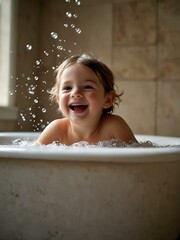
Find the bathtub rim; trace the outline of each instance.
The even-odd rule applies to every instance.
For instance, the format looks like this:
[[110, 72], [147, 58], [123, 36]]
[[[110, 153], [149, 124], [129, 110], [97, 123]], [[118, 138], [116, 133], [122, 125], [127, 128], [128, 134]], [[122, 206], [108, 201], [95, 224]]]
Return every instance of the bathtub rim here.
[[[14, 147], [14, 148], [0, 143], [0, 159], [4, 158], [7, 159], [28, 159], [45, 160], [76, 161], [107, 162], [122, 162], [126, 163], [131, 162], [137, 163], [138, 162], [165, 162], [180, 161], [180, 147], [174, 147], [152, 148], [151, 147], [145, 148], [109, 148], [107, 147], [100, 151], [103, 148], [84, 148], [79, 151], [79, 148], [71, 148], [67, 147], [67, 149], [62, 151], [55, 152], [54, 149], [50, 150], [49, 147], [46, 151], [45, 147], [34, 147], [31, 149], [28, 147], [19, 147], [21, 148]], [[18, 138], [28, 139], [32, 134], [35, 140], [40, 133], [38, 132], [1, 132], [0, 137], [13, 138], [17, 139]], [[137, 139], [144, 139], [142, 141], [154, 138], [154, 139], [158, 139], [167, 140], [167, 139], [176, 141], [180, 146], [180, 138], [176, 137], [157, 136], [149, 135], [136, 135]]]

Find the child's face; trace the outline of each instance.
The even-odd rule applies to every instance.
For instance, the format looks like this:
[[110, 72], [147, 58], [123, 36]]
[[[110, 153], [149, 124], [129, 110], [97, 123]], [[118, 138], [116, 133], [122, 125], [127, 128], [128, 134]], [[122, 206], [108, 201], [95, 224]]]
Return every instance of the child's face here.
[[65, 69], [62, 74], [59, 80], [60, 82], [59, 93], [57, 99], [59, 103], [59, 107], [65, 117], [69, 118], [72, 121], [78, 121], [86, 119], [88, 120], [100, 118], [103, 108], [109, 107], [109, 103], [108, 94], [106, 95], [102, 84], [94, 72], [89, 68], [81, 64], [73, 64]]

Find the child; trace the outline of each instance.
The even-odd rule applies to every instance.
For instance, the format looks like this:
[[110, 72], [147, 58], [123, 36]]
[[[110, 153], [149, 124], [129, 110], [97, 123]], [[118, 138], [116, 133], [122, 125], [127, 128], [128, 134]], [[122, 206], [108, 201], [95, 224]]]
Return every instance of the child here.
[[119, 96], [114, 89], [114, 79], [111, 70], [103, 63], [96, 59], [90, 55], [84, 54], [82, 55], [72, 56], [64, 61], [56, 70], [56, 83], [50, 92], [52, 100], [56, 100], [62, 113], [64, 118], [52, 121], [43, 131], [37, 141], [40, 144], [49, 144], [55, 141], [68, 145], [81, 141], [86, 141], [90, 144], [95, 144], [101, 141], [113, 139], [119, 139], [127, 143], [132, 142], [137, 142], [131, 130], [125, 121], [119, 116], [112, 114], [114, 107], [114, 105], [119, 103], [121, 94]]

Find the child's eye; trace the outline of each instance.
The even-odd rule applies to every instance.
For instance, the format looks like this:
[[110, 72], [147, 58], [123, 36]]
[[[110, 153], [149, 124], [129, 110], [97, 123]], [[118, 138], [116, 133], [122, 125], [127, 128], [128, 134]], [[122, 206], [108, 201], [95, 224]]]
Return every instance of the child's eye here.
[[85, 88], [83, 89], [93, 89], [93, 86], [89, 85], [87, 85], [83, 87]]
[[72, 88], [73, 87], [67, 86], [66, 86], [61, 89], [64, 91], [70, 91]]

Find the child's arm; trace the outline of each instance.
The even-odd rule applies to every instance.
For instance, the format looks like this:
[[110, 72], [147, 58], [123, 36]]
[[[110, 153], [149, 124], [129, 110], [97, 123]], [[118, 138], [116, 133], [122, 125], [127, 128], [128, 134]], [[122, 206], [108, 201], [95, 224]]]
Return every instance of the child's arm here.
[[61, 130], [60, 125], [61, 125], [60, 122], [62, 120], [57, 119], [59, 120], [55, 120], [50, 123], [43, 131], [39, 137], [36, 142], [39, 144], [43, 144], [45, 145], [53, 143], [55, 141], [59, 141], [60, 137], [60, 131], [61, 133], [60, 128]]

